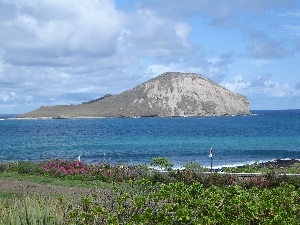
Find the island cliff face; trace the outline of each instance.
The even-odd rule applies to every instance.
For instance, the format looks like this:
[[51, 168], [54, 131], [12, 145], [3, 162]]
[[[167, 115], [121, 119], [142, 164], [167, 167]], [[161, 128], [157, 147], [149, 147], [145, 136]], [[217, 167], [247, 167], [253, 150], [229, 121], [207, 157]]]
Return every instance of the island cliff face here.
[[177, 73], [169, 72], [161, 75], [122, 93], [104, 98], [99, 98], [99, 100], [77, 105], [68, 105], [41, 107], [38, 109], [28, 113], [20, 115], [21, 118], [37, 118], [44, 117], [61, 118], [84, 117], [145, 117], [152, 116], [163, 117], [186, 116], [210, 116], [233, 115], [245, 115], [250, 114], [249, 109], [249, 103], [246, 97], [232, 92], [223, 87], [200, 75], [188, 73]]

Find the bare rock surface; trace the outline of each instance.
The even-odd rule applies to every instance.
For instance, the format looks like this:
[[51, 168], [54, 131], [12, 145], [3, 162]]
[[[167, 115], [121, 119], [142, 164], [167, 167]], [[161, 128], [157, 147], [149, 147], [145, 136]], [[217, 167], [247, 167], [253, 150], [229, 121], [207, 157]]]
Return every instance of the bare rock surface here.
[[210, 116], [233, 115], [246, 115], [250, 114], [249, 107], [249, 102], [246, 97], [231, 91], [198, 74], [188, 73], [168, 72], [139, 85], [134, 88], [113, 96], [108, 95], [104, 98], [78, 105], [52, 106], [47, 107], [43, 106], [36, 110], [19, 116], [22, 118], [39, 118], [43, 117], [58, 118], [89, 117], [147, 117], [151, 116], [164, 117], [189, 116]]

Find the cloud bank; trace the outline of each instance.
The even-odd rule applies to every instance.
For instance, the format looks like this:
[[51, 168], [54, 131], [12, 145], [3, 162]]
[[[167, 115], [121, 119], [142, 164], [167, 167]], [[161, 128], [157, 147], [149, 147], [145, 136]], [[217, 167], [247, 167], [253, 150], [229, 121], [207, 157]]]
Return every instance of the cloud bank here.
[[[300, 108], [299, 81], [299, 66], [295, 64], [299, 58], [299, 21], [294, 19], [299, 17], [299, 4], [294, 1], [229, 1], [181, 0], [176, 4], [172, 1], [132, 1], [92, 0], [82, 1], [76, 0], [14, 1], [0, 0], [0, 113], [23, 113], [34, 109], [42, 105], [69, 104], [76, 104], [100, 97], [106, 94], [117, 94], [164, 72], [174, 71], [199, 73], [232, 90], [247, 96], [255, 108], [278, 108], [277, 102], [285, 98], [287, 108]], [[266, 107], [265, 101], [271, 102]]]

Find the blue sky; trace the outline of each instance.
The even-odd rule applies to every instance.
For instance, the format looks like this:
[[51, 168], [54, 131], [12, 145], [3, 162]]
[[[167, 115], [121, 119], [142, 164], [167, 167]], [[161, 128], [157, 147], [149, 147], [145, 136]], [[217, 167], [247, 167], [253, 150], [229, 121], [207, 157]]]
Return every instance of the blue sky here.
[[109, 94], [117, 94], [163, 73], [173, 71], [198, 73], [235, 92], [245, 95], [249, 100], [251, 109], [300, 109], [300, 1], [294, 0], [177, 0], [84, 0], [45, 0], [17, 1], [0, 0], [0, 113], [24, 113], [35, 109], [43, 105], [77, 104]]

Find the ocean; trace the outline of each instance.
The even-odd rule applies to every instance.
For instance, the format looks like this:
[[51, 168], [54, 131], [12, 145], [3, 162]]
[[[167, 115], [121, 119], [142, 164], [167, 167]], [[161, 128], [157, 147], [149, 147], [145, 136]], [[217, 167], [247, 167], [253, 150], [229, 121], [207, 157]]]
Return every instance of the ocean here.
[[103, 118], [81, 119], [16, 119], [16, 115], [0, 115], [0, 162], [21, 161], [28, 161], [37, 162], [46, 160], [59, 159], [75, 160], [80, 155], [82, 161], [89, 163], [103, 162], [112, 164], [123, 163], [131, 165], [144, 164], [150, 164], [153, 157], [166, 157], [174, 164], [174, 168], [181, 168], [188, 162], [194, 162], [206, 167], [210, 167], [211, 160], [208, 149], [213, 148], [213, 155], [212, 160], [214, 169], [224, 166], [234, 166], [257, 162], [279, 159], [295, 158], [300, 159], [300, 110], [277, 110], [271, 111], [261, 110], [259, 111], [252, 111], [253, 115], [249, 116], [196, 117], [156, 118], [152, 117], [138, 118]]

